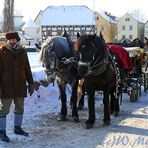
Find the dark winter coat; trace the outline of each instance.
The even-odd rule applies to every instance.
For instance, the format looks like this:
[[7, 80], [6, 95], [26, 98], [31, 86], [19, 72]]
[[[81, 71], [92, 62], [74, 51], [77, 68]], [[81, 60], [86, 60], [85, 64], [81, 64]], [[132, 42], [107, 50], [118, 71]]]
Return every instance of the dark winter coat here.
[[7, 98], [22, 97], [26, 97], [27, 95], [27, 87], [26, 82], [28, 82], [28, 84], [34, 84], [33, 79], [31, 71], [27, 54], [25, 50], [25, 49], [20, 46], [19, 50], [17, 52], [12, 50], [13, 49], [8, 48], [7, 44], [6, 46], [3, 46], [0, 50], [0, 87], [2, 91], [2, 98]]

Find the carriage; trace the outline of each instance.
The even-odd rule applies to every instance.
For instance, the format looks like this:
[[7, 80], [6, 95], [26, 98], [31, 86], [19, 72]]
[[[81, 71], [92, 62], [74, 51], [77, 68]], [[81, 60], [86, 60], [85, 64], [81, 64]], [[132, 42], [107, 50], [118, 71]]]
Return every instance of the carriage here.
[[132, 102], [136, 102], [134, 101], [138, 100], [139, 96], [141, 96], [141, 86], [145, 87], [144, 88], [144, 92], [146, 93], [148, 89], [148, 79], [147, 62], [147, 54], [142, 48], [138, 47], [128, 47], [124, 48], [129, 52], [130, 59], [132, 63], [133, 67], [133, 70], [130, 72], [130, 76], [127, 82], [126, 87], [127, 92], [130, 96], [130, 101]]

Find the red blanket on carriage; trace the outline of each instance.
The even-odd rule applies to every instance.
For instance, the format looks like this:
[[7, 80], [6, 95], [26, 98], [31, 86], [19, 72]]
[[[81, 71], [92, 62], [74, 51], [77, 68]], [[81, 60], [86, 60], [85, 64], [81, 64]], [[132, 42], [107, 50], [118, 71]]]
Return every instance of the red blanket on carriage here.
[[132, 71], [132, 67], [133, 69], [132, 65], [129, 55], [128, 51], [125, 51], [127, 50], [122, 47], [123, 46], [118, 45], [112, 44], [107, 46], [110, 48], [108, 48], [110, 52], [117, 56], [120, 60], [121, 65], [123, 68], [124, 69], [129, 70], [127, 71]]

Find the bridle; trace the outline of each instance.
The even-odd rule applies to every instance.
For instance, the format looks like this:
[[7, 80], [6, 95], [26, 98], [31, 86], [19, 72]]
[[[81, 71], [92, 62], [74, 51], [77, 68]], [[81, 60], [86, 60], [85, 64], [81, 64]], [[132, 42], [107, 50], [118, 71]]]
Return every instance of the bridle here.
[[[51, 75], [57, 71], [57, 68], [58, 58], [55, 52], [51, 52], [47, 51], [48, 53], [46, 56], [48, 55], [48, 57], [46, 57], [46, 61], [47, 59], [46, 63], [49, 63], [47, 62], [52, 63], [53, 63], [53, 65], [51, 69], [51, 64], [47, 64], [47, 66], [44, 62], [43, 67], [45, 67], [45, 69], [44, 70], [47, 76]], [[49, 62], [49, 58], [50, 56], [50, 60]]]
[[69, 63], [74, 64], [72, 63], [77, 64], [77, 59], [75, 57], [71, 57], [69, 58], [63, 57], [60, 61], [59, 59], [56, 53], [56, 52], [49, 50], [51, 49], [46, 49], [47, 51], [45, 53], [46, 59], [46, 63], [53, 63], [53, 65], [49, 64], [45, 64], [44, 62], [43, 67], [45, 67], [44, 72], [45, 70], [46, 75], [49, 76], [53, 74], [54, 73], [59, 73], [64, 71], [62, 70], [64, 66], [69, 64], [71, 64]]
[[[90, 40], [90, 45], [91, 45], [95, 52], [94, 52], [92, 60], [90, 62], [86, 62], [82, 61], [82, 56], [80, 52], [80, 60], [78, 64], [80, 66], [84, 66], [88, 67], [88, 72], [86, 76], [86, 77], [88, 76], [92, 76], [90, 75], [96, 76], [102, 74], [106, 69], [108, 61], [108, 55], [107, 51], [104, 51], [104, 52], [103, 56], [101, 53], [96, 59], [96, 55], [98, 51], [98, 49], [95, 44], [91, 41]], [[82, 47], [83, 49], [85, 45], [82, 45]]]

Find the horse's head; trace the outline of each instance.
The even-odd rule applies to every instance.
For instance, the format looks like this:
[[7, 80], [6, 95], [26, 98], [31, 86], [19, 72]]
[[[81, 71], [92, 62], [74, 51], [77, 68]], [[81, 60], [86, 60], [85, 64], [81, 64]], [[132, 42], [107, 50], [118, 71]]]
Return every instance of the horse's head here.
[[93, 35], [86, 35], [80, 36], [77, 40], [75, 44], [75, 48], [79, 54], [80, 59], [79, 60], [78, 66], [78, 70], [80, 77], [83, 77], [87, 75], [89, 70], [91, 69], [92, 65], [94, 65], [97, 59], [98, 62], [98, 58], [101, 58], [105, 52], [106, 50], [106, 46], [105, 42], [103, 38], [103, 36], [99, 36], [99, 37], [95, 34]]
[[[41, 54], [40, 59], [45, 69], [46, 75], [47, 76], [46, 78], [49, 83], [51, 83], [55, 81], [56, 76], [57, 76], [63, 79], [60, 80], [71, 82], [71, 79], [75, 79], [73, 77], [73, 73], [75, 76], [75, 70], [77, 70], [76, 66], [76, 62], [77, 63], [75, 59], [71, 57], [71, 50], [67, 40], [65, 37], [55, 36], [57, 37], [52, 37], [47, 39], [43, 44], [41, 51]], [[70, 74], [71, 76], [71, 77], [69, 76]]]
[[132, 42], [132, 46], [134, 47], [138, 47], [143, 48], [144, 46], [144, 42], [138, 38], [135, 38]]
[[47, 39], [43, 44], [42, 48], [41, 49], [40, 61], [42, 62], [42, 67], [43, 65], [46, 75], [46, 79], [48, 83], [53, 83], [55, 81], [56, 75], [56, 70], [57, 58], [55, 52], [53, 50], [53, 42], [50, 41], [49, 43]]

